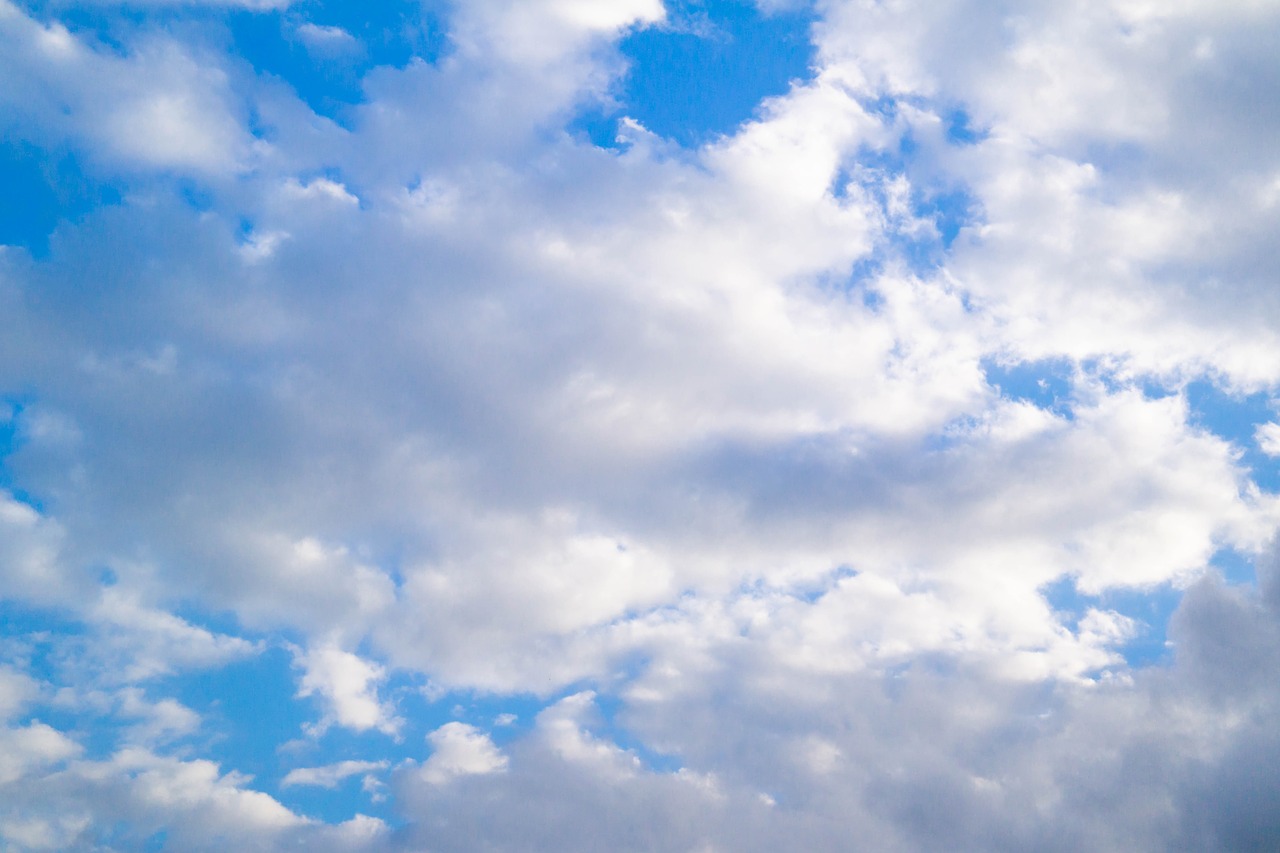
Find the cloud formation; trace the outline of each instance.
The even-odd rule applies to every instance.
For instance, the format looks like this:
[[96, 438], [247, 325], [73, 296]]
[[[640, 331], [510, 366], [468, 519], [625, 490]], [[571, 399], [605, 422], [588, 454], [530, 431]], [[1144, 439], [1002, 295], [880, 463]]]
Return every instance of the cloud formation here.
[[[663, 58], [627, 55], [628, 38], [689, 11], [656, 1], [407, 4], [386, 33], [330, 8], [271, 3], [93, 5], [92, 13], [0, 0], [0, 116], [9, 149], [39, 151], [53, 196], [92, 184], [99, 202], [61, 216], [44, 249], [0, 246], [0, 605], [10, 620], [0, 678], [0, 837], [17, 849], [475, 849], [841, 849], [854, 836], [874, 850], [1256, 850], [1275, 837], [1277, 658], [1275, 404], [1280, 358], [1272, 253], [1280, 226], [1280, 113], [1273, 107], [1280, 15], [1263, 3], [764, 2], [739, 14], [812, 16], [813, 68], [727, 133], [689, 149], [628, 113], [628, 80]], [[359, 57], [359, 93], [321, 114], [307, 87]], [[438, 53], [384, 62], [379, 49], [435, 27], [443, 33]], [[611, 124], [603, 139], [583, 128], [597, 112]]]

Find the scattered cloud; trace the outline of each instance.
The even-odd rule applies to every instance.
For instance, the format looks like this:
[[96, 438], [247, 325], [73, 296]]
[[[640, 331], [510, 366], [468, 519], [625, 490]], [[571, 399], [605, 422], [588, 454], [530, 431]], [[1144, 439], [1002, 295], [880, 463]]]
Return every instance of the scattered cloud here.
[[376, 762], [349, 760], [321, 767], [299, 768], [290, 771], [281, 782], [282, 788], [296, 785], [307, 786], [316, 786], [330, 789], [334, 788], [351, 776], [369, 774], [386, 769], [388, 765], [387, 761]]
[[508, 760], [495, 746], [489, 736], [470, 725], [458, 722], [450, 722], [430, 733], [427, 738], [434, 750], [419, 772], [423, 780], [434, 785], [441, 785], [456, 777], [490, 774], [504, 771], [508, 765]]
[[[276, 2], [94, 4], [83, 13], [0, 1], [0, 175], [60, 213], [46, 245], [0, 247], [0, 842], [23, 850], [166, 846], [188, 849], [839, 849], [855, 836], [871, 850], [1259, 850], [1275, 834], [1280, 588], [1277, 584], [1280, 310], [1273, 283], [1280, 114], [1259, 94], [1277, 90], [1280, 16], [1266, 4], [1092, 2], [758, 3], [733, 14], [810, 15], [814, 65], [726, 134], [687, 148], [626, 116], [648, 63], [679, 61], [681, 7], [652, 0], [494, 0], [304, 20]], [[357, 93], [326, 117], [312, 111], [339, 77]], [[708, 4], [717, 50], [745, 49]], [[444, 47], [427, 57], [407, 34], [436, 28]], [[674, 52], [649, 54], [631, 34], [645, 31]]]
[[374, 729], [390, 735], [395, 735], [403, 721], [396, 717], [387, 705], [379, 701], [377, 686], [387, 678], [384, 668], [334, 646], [323, 645], [296, 654], [297, 664], [303, 671], [298, 693], [299, 697], [319, 697], [325, 708], [325, 714], [314, 730], [320, 734], [332, 723], [359, 731]]

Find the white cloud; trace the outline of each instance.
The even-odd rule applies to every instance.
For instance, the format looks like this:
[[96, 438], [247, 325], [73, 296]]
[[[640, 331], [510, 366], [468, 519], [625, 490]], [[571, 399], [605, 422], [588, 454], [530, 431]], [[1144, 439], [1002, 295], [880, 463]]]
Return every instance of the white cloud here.
[[1255, 432], [1255, 440], [1263, 453], [1273, 457], [1280, 456], [1280, 423], [1270, 422], [1258, 426]]
[[332, 645], [321, 645], [295, 654], [297, 665], [304, 670], [297, 693], [301, 697], [319, 696], [325, 707], [325, 715], [316, 729], [321, 732], [332, 723], [360, 731], [375, 729], [389, 735], [395, 735], [403, 721], [396, 717], [390, 707], [380, 702], [378, 696], [378, 685], [386, 680], [386, 671], [381, 667]]
[[311, 47], [326, 50], [344, 50], [353, 47], [357, 41], [348, 31], [340, 27], [334, 26], [319, 25], [312, 22], [305, 22], [297, 26], [296, 31], [299, 37]]
[[281, 787], [286, 787], [298, 785], [319, 787], [332, 789], [351, 776], [368, 774], [388, 768], [387, 761], [376, 762], [348, 760], [320, 767], [296, 768], [288, 773], [281, 782]]
[[534, 0], [530, 2], [514, 2], [510, 0], [481, 0], [462, 9], [454, 22], [453, 35], [465, 53], [481, 53], [485, 62], [506, 60], [522, 65], [534, 66], [563, 63], [577, 52], [586, 49], [593, 40], [603, 40], [634, 24], [651, 23], [662, 19], [664, 12], [661, 0], [627, 0], [606, 4], [596, 3], [589, 0]]
[[46, 724], [34, 722], [24, 727], [0, 729], [0, 785], [7, 785], [29, 775], [36, 770], [42, 770], [78, 755], [81, 751], [80, 745]]
[[126, 688], [119, 693], [120, 704], [119, 713], [121, 717], [138, 721], [129, 726], [127, 737], [135, 744], [153, 746], [190, 735], [199, 730], [202, 722], [200, 715], [173, 699], [149, 700], [142, 691], [135, 688]]
[[360, 202], [357, 197], [351, 194], [343, 184], [324, 178], [316, 178], [304, 184], [294, 179], [287, 180], [282, 187], [282, 194], [290, 200], [303, 202], [326, 201], [346, 205], [356, 205]]
[[[198, 712], [156, 692], [159, 676], [224, 664], [264, 648], [169, 613], [175, 602], [297, 639], [298, 696], [318, 701], [317, 739], [330, 726], [401, 736], [418, 722], [385, 695], [390, 670], [464, 689], [562, 698], [504, 747], [464, 721], [433, 730], [429, 758], [398, 776], [414, 843], [443, 851], [483, 842], [498, 849], [833, 849], [857, 836], [873, 849], [1244, 849], [1274, 827], [1243, 792], [1249, 777], [1274, 790], [1275, 588], [1254, 597], [1211, 579], [1217, 553], [1262, 554], [1280, 519], [1276, 498], [1251, 484], [1236, 447], [1197, 426], [1183, 387], [1193, 377], [1242, 391], [1280, 384], [1273, 273], [1276, 116], [1254, 94], [1275, 89], [1275, 10], [1251, 3], [822, 3], [817, 70], [731, 134], [689, 151], [624, 120], [625, 151], [597, 150], [564, 130], [577, 108], [608, 96], [624, 68], [616, 40], [664, 17], [658, 2], [482, 1], [456, 7], [444, 58], [370, 71], [342, 127], [314, 115], [286, 86], [215, 50], [199, 26], [123, 29], [118, 47], [0, 4], [0, 100], [17, 139], [86, 151], [88, 172], [129, 176], [120, 202], [61, 225], [46, 257], [0, 254], [0, 393], [24, 397], [0, 503], [0, 591], [22, 605], [55, 605], [86, 621], [87, 638], [55, 644], [72, 708], [103, 707], [134, 747], [98, 761], [42, 722], [7, 730], [5, 839], [34, 849], [97, 845], [91, 827], [133, 823], [139, 840], [165, 826], [182, 849], [392, 846], [387, 825], [370, 817], [320, 828], [213, 763], [146, 751], [199, 732]], [[1144, 671], [1121, 654], [1146, 619], [1108, 596], [1172, 588], [1187, 591], [1172, 627], [1174, 666]], [[941, 233], [921, 201], [960, 189], [972, 216], [935, 269], [902, 248]], [[1052, 406], [1002, 397], [983, 375], [989, 364], [1060, 372], [1067, 388]], [[351, 760], [291, 770], [282, 786], [330, 785], [392, 764]], [[42, 695], [31, 675], [0, 669], [0, 710], [15, 718]], [[347, 31], [303, 23], [295, 34], [314, 49], [355, 41]], [[1254, 441], [1280, 456], [1280, 426], [1260, 425]], [[948, 140], [955, 109], [965, 110], [974, 139]], [[1079, 607], [1047, 600], [1049, 587], [1078, 595]], [[618, 700], [611, 720], [596, 715], [597, 695]], [[169, 183], [176, 174], [201, 201], [194, 207]]]
[[630, 845], [767, 851], [798, 844], [807, 849], [838, 848], [852, 830], [876, 849], [1093, 849], [1158, 849], [1170, 843], [1229, 850], [1266, 837], [1273, 820], [1253, 796], [1210, 792], [1217, 784], [1274, 785], [1274, 776], [1261, 770], [1275, 753], [1276, 739], [1265, 722], [1275, 705], [1276, 610], [1264, 602], [1210, 580], [1191, 589], [1173, 624], [1178, 662], [1137, 674], [1134, 681], [1075, 686], [1018, 685], [970, 670], [933, 672], [927, 660], [890, 678], [827, 674], [761, 679], [758, 657], [726, 638], [711, 672], [690, 672], [661, 701], [633, 703], [626, 717], [626, 732], [714, 776], [714, 787], [689, 784], [696, 772], [658, 773], [598, 734], [592, 734], [591, 696], [577, 696], [546, 712], [533, 736], [514, 745], [508, 773], [478, 778], [459, 793], [424, 785], [412, 790], [416, 839], [425, 846], [453, 849], [459, 837], [483, 836], [496, 847], [579, 850]]
[[2, 666], [0, 670], [0, 722], [8, 720], [37, 696], [39, 691], [39, 684], [28, 676], [8, 666]]
[[[168, 845], [194, 851], [212, 851], [231, 848], [250, 850], [308, 849], [328, 852], [383, 849], [390, 830], [382, 820], [361, 815], [334, 825], [322, 825], [296, 815], [268, 795], [247, 788], [248, 778], [235, 773], [224, 773], [214, 762], [164, 757], [143, 749], [129, 748], [103, 760], [75, 760], [58, 773], [28, 777], [19, 784], [5, 785], [0, 802], [0, 837], [29, 849], [69, 850], [93, 847], [109, 827], [114, 844], [141, 848], [162, 831]], [[47, 742], [40, 761], [64, 761], [77, 751], [41, 732]]]
[[200, 822], [206, 827], [215, 826], [234, 832], [259, 830], [276, 831], [303, 823], [301, 819], [265, 794], [242, 789], [243, 779], [235, 774], [221, 774], [216, 763], [200, 760], [187, 762], [157, 756], [144, 750], [124, 750], [114, 756], [108, 766], [87, 769], [93, 776], [102, 771], [123, 773], [130, 781], [132, 798], [144, 809], [203, 812]]
[[433, 785], [442, 785], [457, 777], [505, 772], [509, 761], [497, 748], [487, 734], [465, 723], [452, 722], [444, 725], [429, 734], [427, 738], [433, 749], [431, 756], [423, 764], [420, 770], [421, 779]]
[[136, 597], [113, 588], [103, 590], [101, 599], [88, 612], [100, 631], [91, 653], [110, 660], [110, 665], [103, 668], [116, 670], [109, 676], [124, 681], [136, 681], [192, 668], [216, 667], [261, 651], [261, 645], [238, 637], [216, 633], [189, 623], [173, 614], [145, 606]]
[[[956, 183], [973, 194], [984, 220], [960, 238], [948, 270], [1003, 321], [1005, 342], [1029, 357], [1116, 357], [1143, 371], [1172, 372], [1211, 365], [1243, 383], [1266, 383], [1276, 339], [1268, 320], [1274, 312], [1257, 251], [1274, 227], [1256, 213], [1255, 188], [1277, 165], [1262, 141], [1274, 131], [1275, 115], [1254, 112], [1250, 90], [1273, 75], [1260, 61], [1274, 46], [1268, 11], [1248, 4], [1035, 4], [1023, 7], [960, 2], [928, 5], [834, 4], [818, 32], [824, 69], [871, 95], [911, 96], [925, 107], [899, 108], [899, 120], [925, 152], [909, 170], [922, 181]], [[959, 105], [985, 137], [964, 148], [946, 143], [939, 116]], [[1206, 58], [1199, 47], [1207, 40], [1230, 49]], [[1221, 156], [1227, 136], [1235, 140], [1230, 158]]]
[[6, 105], [21, 137], [68, 139], [86, 144], [93, 160], [101, 159], [126, 168], [173, 169], [211, 176], [231, 174], [248, 167], [257, 147], [242, 122], [241, 108], [232, 95], [227, 74], [203, 57], [191, 55], [175, 40], [153, 39], [137, 45], [125, 56], [86, 42], [57, 21], [42, 25], [6, 0], [0, 11], [0, 44], [5, 45], [3, 66], [7, 85], [0, 85], [0, 102]]
[[29, 505], [17, 500], [9, 493], [0, 488], [0, 562], [5, 568], [0, 577], [0, 588], [6, 595], [22, 597], [44, 603], [82, 598], [81, 592], [73, 587], [71, 574], [62, 560], [63, 532], [57, 522], [48, 518]]

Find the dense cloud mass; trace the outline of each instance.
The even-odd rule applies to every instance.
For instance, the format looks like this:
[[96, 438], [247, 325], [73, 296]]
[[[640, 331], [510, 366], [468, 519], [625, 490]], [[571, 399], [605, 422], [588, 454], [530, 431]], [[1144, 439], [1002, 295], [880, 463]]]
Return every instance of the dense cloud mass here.
[[[1280, 296], [1274, 259], [1280, 227], [1280, 5], [1249, 0], [662, 2], [658, 0], [420, 0], [368, 11], [312, 0], [0, 1], [0, 120], [7, 198], [0, 265], [0, 850], [1260, 850], [1280, 847], [1280, 414]], [[732, 20], [804, 26], [810, 64], [731, 128], [680, 139], [647, 123], [628, 83], [676, 56], [627, 52], [639, 34], [733, 50]]]

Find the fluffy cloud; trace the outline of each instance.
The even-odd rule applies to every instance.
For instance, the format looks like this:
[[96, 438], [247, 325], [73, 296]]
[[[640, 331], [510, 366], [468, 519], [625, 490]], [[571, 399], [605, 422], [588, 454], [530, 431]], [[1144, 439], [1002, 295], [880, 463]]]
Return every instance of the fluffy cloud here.
[[[1159, 374], [1216, 369], [1247, 385], [1275, 381], [1266, 365], [1276, 345], [1271, 319], [1275, 308], [1258, 248], [1275, 235], [1262, 191], [1278, 167], [1273, 153], [1258, 147], [1275, 126], [1275, 114], [1252, 109], [1253, 91], [1275, 73], [1261, 62], [1276, 43], [1272, 14], [1253, 4], [1034, 4], [1028, 7], [958, 2], [937, 4], [833, 4], [818, 36], [826, 67], [869, 96], [901, 98], [897, 119], [924, 150], [918, 180], [964, 185], [981, 208], [983, 221], [962, 235], [948, 269], [1006, 325], [1005, 344], [1026, 357], [1107, 358]], [[970, 146], [948, 144], [945, 126], [959, 108], [977, 137]]]
[[395, 717], [389, 707], [378, 700], [377, 685], [386, 679], [386, 674], [382, 667], [333, 646], [323, 645], [298, 654], [297, 663], [303, 670], [298, 693], [300, 697], [318, 696], [326, 707], [325, 715], [316, 728], [321, 732], [333, 723], [360, 731], [373, 728], [388, 734], [395, 734], [402, 721]]
[[505, 770], [508, 765], [507, 759], [494, 745], [487, 735], [464, 723], [451, 722], [430, 733], [427, 738], [433, 748], [432, 756], [421, 766], [420, 774], [423, 780], [433, 785], [443, 785], [455, 777], [489, 774]]
[[144, 40], [123, 57], [102, 46], [87, 42], [57, 20], [44, 24], [27, 16], [19, 7], [6, 0], [0, 7], [0, 43], [4, 43], [5, 84], [0, 89], [0, 102], [5, 106], [5, 123], [16, 136], [56, 146], [70, 140], [88, 148], [92, 156], [127, 169], [167, 169], [215, 176], [247, 168], [256, 143], [243, 125], [243, 109], [230, 90], [228, 75], [216, 66], [207, 65], [176, 41], [158, 38]]
[[605, 727], [590, 695], [578, 695], [544, 712], [534, 733], [513, 750], [508, 774], [471, 780], [460, 790], [413, 787], [403, 794], [424, 817], [416, 828], [418, 842], [436, 849], [463, 849], [468, 833], [481, 833], [500, 849], [650, 849], [656, 845], [696, 849], [766, 850], [797, 843], [808, 849], [839, 849], [852, 831], [876, 850], [1142, 849], [1246, 849], [1275, 831], [1273, 817], [1238, 786], [1275, 784], [1263, 767], [1275, 745], [1266, 723], [1275, 714], [1276, 612], [1272, 605], [1209, 580], [1192, 588], [1173, 622], [1178, 664], [1138, 674], [1135, 681], [1051, 687], [919, 666], [893, 677], [792, 673], [784, 680], [759, 678], [759, 657], [725, 639], [713, 670], [687, 673], [660, 695], [631, 703], [625, 719], [627, 731], [700, 772], [656, 770], [595, 732]]
[[[659, 2], [482, 1], [451, 7], [441, 57], [373, 68], [339, 123], [313, 114], [287, 84], [223, 49], [213, 12], [166, 29], [140, 13], [106, 34], [0, 4], [0, 106], [15, 140], [79, 153], [88, 180], [112, 183], [120, 200], [59, 224], [46, 255], [0, 250], [0, 595], [25, 619], [53, 619], [65, 636], [15, 627], [13, 668], [0, 671], [5, 840], [34, 850], [145, 843], [161, 832], [183, 849], [382, 848], [835, 849], [855, 835], [872, 849], [1245, 849], [1275, 829], [1248, 790], [1274, 790], [1276, 599], [1269, 547], [1280, 513], [1253, 460], [1277, 450], [1275, 423], [1211, 432], [1189, 389], [1193, 380], [1238, 396], [1280, 385], [1270, 255], [1276, 236], [1276, 116], [1250, 94], [1268, 90], [1280, 21], [1259, 4], [818, 2], [813, 73], [728, 134], [689, 151], [622, 116], [617, 149], [596, 148], [571, 127], [580, 110], [617, 98], [626, 69], [618, 41], [670, 14]], [[263, 655], [268, 636], [293, 653], [296, 696], [320, 709], [308, 730], [316, 764], [254, 779], [200, 756], [206, 709], [172, 695], [182, 675]], [[369, 816], [327, 826], [284, 804], [299, 791], [389, 771], [403, 832]], [[486, 732], [466, 703], [545, 703], [532, 728]], [[354, 29], [266, 17], [319, 58], [357, 38]], [[110, 721], [114, 753], [37, 718], [45, 704]], [[1173, 663], [1147, 668], [1126, 656], [1127, 644], [1165, 631]], [[1257, 592], [1218, 579], [1232, 559], [1260, 565]], [[459, 698], [451, 719], [413, 704], [421, 695]], [[1172, 621], [1152, 603], [1181, 596]]]

